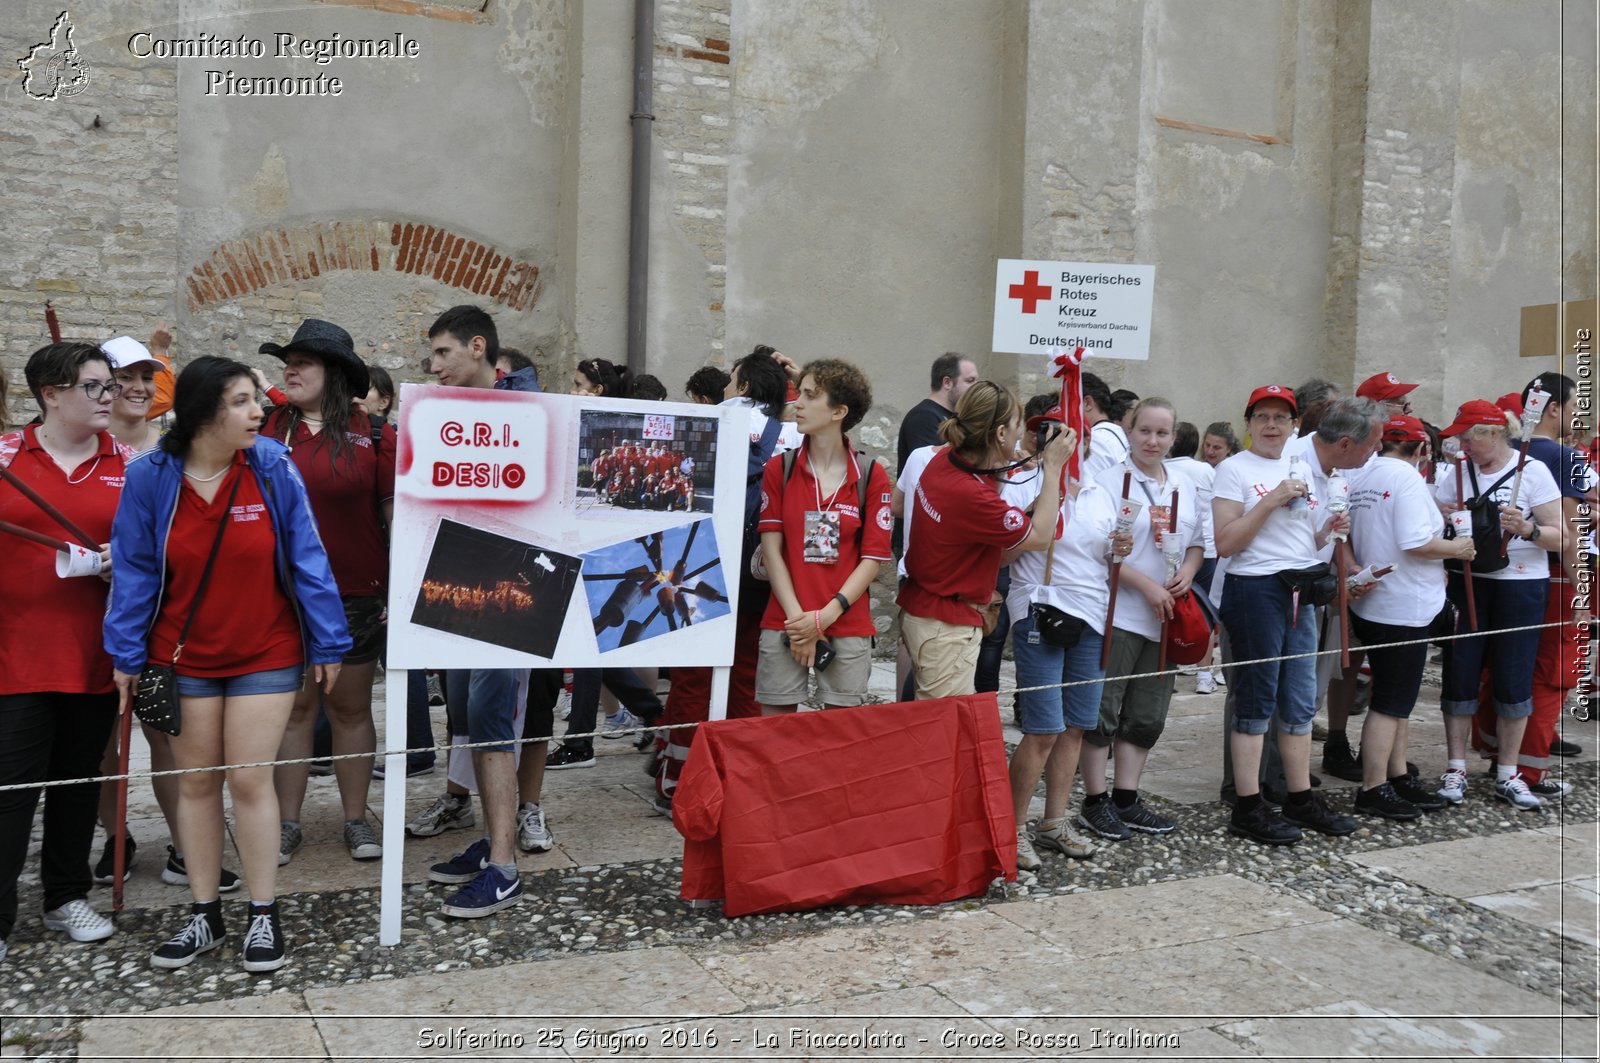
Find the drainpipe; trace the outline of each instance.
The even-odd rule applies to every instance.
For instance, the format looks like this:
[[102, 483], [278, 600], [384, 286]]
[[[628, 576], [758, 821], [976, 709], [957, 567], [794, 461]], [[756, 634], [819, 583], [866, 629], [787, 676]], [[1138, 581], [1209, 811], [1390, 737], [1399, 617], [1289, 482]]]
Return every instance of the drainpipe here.
[[628, 265], [628, 314], [627, 365], [635, 377], [645, 370], [650, 211], [653, 104], [654, 0], [635, 0], [634, 37], [634, 96], [631, 116], [632, 138], [629, 260]]

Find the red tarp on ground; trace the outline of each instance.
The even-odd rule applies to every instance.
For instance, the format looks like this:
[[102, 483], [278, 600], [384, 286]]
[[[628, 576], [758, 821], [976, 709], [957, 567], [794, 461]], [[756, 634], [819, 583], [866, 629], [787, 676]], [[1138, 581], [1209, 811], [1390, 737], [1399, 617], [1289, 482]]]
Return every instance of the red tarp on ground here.
[[837, 709], [765, 718], [716, 721], [701, 726], [673, 799], [673, 823], [686, 840], [681, 895], [686, 900], [723, 900], [726, 915], [802, 910], [830, 904], [933, 903], [981, 894], [995, 877], [1015, 878], [1016, 836], [1004, 744], [994, 693], [957, 698]]

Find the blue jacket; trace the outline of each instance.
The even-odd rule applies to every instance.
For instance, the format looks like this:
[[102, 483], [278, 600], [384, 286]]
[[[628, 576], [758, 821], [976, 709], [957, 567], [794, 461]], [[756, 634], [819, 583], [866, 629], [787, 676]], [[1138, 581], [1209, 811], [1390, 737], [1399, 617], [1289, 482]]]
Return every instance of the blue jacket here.
[[[148, 642], [165, 588], [165, 549], [180, 494], [183, 473], [181, 460], [157, 447], [128, 462], [125, 486], [112, 527], [111, 546], [114, 577], [103, 632], [104, 646], [118, 671], [137, 675], [146, 663]], [[261, 436], [245, 455], [262, 491], [276, 536], [279, 582], [296, 608], [308, 665], [340, 663], [352, 646], [342, 603], [301, 479], [284, 443]], [[212, 587], [206, 593], [226, 593], [224, 588]]]
[[536, 369], [530, 366], [512, 372], [495, 382], [494, 388], [498, 390], [504, 390], [536, 393], [541, 391]]

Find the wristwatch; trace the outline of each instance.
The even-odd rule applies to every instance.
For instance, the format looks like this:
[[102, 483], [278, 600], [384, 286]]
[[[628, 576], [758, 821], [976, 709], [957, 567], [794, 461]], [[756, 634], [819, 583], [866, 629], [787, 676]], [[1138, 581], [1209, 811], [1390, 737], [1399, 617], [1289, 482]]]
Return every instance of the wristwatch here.
[[1523, 537], [1527, 541], [1531, 543], [1536, 542], [1541, 538], [1542, 532], [1541, 526], [1534, 522], [1532, 531]]

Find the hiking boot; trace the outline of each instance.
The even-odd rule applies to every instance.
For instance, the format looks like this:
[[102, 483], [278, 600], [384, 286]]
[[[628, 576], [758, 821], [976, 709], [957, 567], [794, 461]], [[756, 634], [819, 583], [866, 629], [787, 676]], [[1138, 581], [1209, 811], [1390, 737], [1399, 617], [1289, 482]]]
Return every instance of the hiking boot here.
[[285, 822], [280, 824], [280, 847], [278, 859], [278, 866], [286, 866], [295, 854], [303, 845], [304, 841], [302, 827], [297, 823], [291, 823]]
[[1464, 770], [1454, 769], [1449, 769], [1440, 775], [1440, 785], [1437, 791], [1438, 796], [1452, 805], [1460, 805], [1464, 800], [1467, 788], [1467, 777]]
[[1263, 801], [1245, 813], [1236, 805], [1228, 826], [1230, 833], [1264, 844], [1273, 845], [1286, 845], [1299, 841], [1303, 835], [1299, 828], [1287, 822]]
[[1017, 834], [1017, 849], [1016, 862], [1018, 871], [1034, 871], [1042, 867], [1042, 862], [1038, 856], [1029, 838], [1026, 828], [1019, 828]]
[[484, 838], [475, 842], [463, 852], [450, 860], [432, 865], [429, 872], [429, 881], [446, 884], [471, 883], [489, 865], [490, 845], [488, 839]]
[[1527, 783], [1518, 774], [1513, 774], [1509, 779], [1495, 781], [1494, 792], [1495, 797], [1511, 804], [1519, 810], [1539, 810], [1542, 806], [1541, 798], [1532, 793]]
[[1353, 817], [1334, 811], [1323, 795], [1312, 792], [1307, 802], [1300, 804], [1286, 803], [1283, 809], [1283, 817], [1291, 823], [1310, 828], [1329, 836], [1344, 836], [1355, 832], [1360, 825]]
[[1054, 827], [1046, 828], [1043, 822], [1034, 830], [1033, 840], [1037, 847], [1053, 850], [1075, 859], [1082, 859], [1091, 856], [1096, 850], [1095, 843], [1076, 832], [1064, 817]]
[[458, 918], [476, 918], [489, 915], [520, 902], [523, 893], [519, 876], [505, 878], [497, 868], [486, 866], [468, 885], [445, 901], [441, 908], [443, 914]]
[[593, 767], [596, 762], [592, 747], [563, 743], [547, 753], [546, 768], [552, 770]]
[[110, 918], [96, 912], [85, 899], [74, 899], [58, 908], [45, 912], [43, 916], [43, 925], [48, 930], [64, 932], [74, 941], [81, 942], [101, 941], [113, 935], [115, 928]]
[[1075, 822], [1100, 837], [1115, 841], [1127, 840], [1131, 836], [1131, 832], [1121, 819], [1114, 804], [1109, 798], [1091, 803], [1086, 801]]
[[280, 926], [278, 905], [275, 901], [266, 905], [250, 904], [250, 923], [244, 939], [243, 968], [248, 973], [267, 973], [281, 968], [286, 961], [284, 942]]
[[1117, 814], [1122, 823], [1129, 829], [1143, 833], [1162, 835], [1174, 832], [1177, 828], [1177, 823], [1173, 820], [1157, 813], [1148, 807], [1141, 798], [1136, 798], [1132, 806], [1116, 809]]
[[1363, 776], [1360, 756], [1353, 752], [1346, 733], [1330, 733], [1324, 744], [1321, 766], [1323, 772], [1337, 778], [1358, 783], [1363, 781]]
[[[112, 839], [108, 837], [101, 856], [93, 870], [93, 880], [96, 884], [107, 885], [112, 884], [115, 876], [114, 862], [116, 853]], [[124, 838], [125, 854], [123, 881], [127, 881], [135, 864], [137, 848], [136, 843], [131, 835]]]
[[371, 825], [363, 819], [345, 822], [343, 831], [344, 840], [352, 858], [358, 860], [369, 860], [382, 858], [383, 850]]
[[406, 824], [405, 830], [408, 835], [415, 837], [428, 837], [435, 836], [447, 830], [475, 827], [475, 819], [470, 796], [447, 793], [442, 794], [420, 815]]
[[1393, 785], [1386, 781], [1369, 790], [1363, 789], [1357, 792], [1353, 805], [1356, 812], [1396, 821], [1407, 821], [1419, 819], [1423, 813], [1415, 805], [1399, 796]]
[[170, 970], [185, 967], [198, 955], [218, 947], [223, 943], [224, 931], [220, 902], [193, 903], [191, 917], [181, 930], [162, 944], [151, 956], [151, 966], [158, 969]]
[[1423, 812], [1432, 812], [1442, 810], [1446, 805], [1446, 800], [1435, 790], [1431, 790], [1424, 786], [1415, 771], [1410, 771], [1407, 775], [1389, 781], [1398, 796]]
[[[173, 846], [167, 845], [168, 858], [161, 874], [163, 882], [171, 885], [188, 886], [189, 881], [183, 856], [177, 853]], [[218, 889], [220, 893], [228, 893], [238, 890], [241, 881], [238, 875], [223, 867], [220, 872]]]
[[553, 835], [547, 824], [544, 811], [538, 806], [531, 803], [524, 803], [519, 806], [517, 817], [516, 843], [523, 852], [549, 852], [554, 846]]

